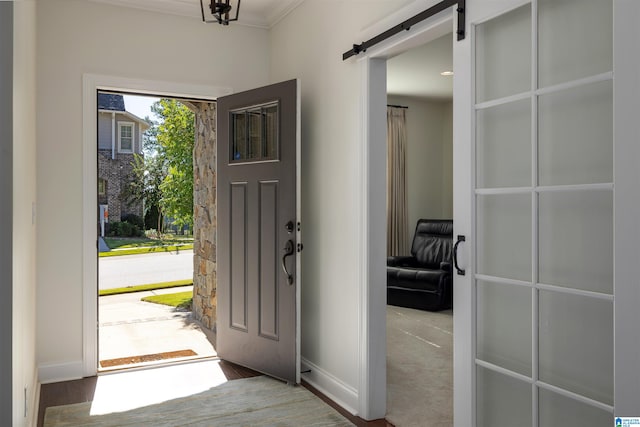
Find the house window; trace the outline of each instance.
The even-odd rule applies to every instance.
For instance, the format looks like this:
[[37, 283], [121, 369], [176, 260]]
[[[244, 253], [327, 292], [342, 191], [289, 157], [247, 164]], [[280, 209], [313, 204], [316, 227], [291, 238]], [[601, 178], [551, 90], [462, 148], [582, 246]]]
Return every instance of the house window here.
[[126, 122], [118, 122], [118, 148], [119, 152], [126, 153], [134, 153], [134, 123]]
[[102, 196], [106, 194], [106, 180], [101, 178], [99, 178], [98, 181], [98, 195]]

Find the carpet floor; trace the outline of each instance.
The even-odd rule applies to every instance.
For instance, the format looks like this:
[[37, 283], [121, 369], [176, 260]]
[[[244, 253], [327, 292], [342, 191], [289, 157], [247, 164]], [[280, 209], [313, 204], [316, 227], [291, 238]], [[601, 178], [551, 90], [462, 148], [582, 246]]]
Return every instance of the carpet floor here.
[[387, 412], [386, 419], [397, 427], [453, 427], [453, 315], [451, 310], [439, 312], [431, 312], [388, 305], [387, 310]]
[[349, 421], [306, 389], [299, 386], [293, 387], [281, 382], [264, 376], [230, 381], [201, 393], [123, 412], [92, 415], [92, 402], [46, 408], [44, 427], [85, 427], [144, 426], [155, 427], [200, 426], [353, 426]]

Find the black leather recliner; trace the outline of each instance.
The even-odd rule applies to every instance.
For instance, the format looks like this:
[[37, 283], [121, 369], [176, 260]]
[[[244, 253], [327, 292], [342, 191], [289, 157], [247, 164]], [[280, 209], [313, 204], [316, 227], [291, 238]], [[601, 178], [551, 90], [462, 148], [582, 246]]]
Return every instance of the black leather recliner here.
[[411, 250], [411, 256], [403, 256], [387, 257], [387, 303], [393, 305], [434, 311], [450, 308], [452, 304], [452, 273], [453, 225], [452, 220], [436, 220], [420, 219], [417, 224]]

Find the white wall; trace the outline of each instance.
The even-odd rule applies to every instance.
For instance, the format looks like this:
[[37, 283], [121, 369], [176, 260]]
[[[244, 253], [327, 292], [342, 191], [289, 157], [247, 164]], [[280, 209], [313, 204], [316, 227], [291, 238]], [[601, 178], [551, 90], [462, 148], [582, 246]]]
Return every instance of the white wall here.
[[452, 103], [444, 101], [435, 101], [402, 96], [387, 96], [388, 104], [407, 106], [407, 134], [408, 138], [406, 167], [407, 173], [407, 182], [409, 241], [412, 241], [416, 223], [419, 218], [436, 219], [452, 219], [452, 160], [451, 156], [452, 138]]
[[391, 1], [349, 2], [331, 2], [307, 0], [271, 30], [271, 77], [273, 82], [300, 77], [302, 90], [302, 160], [303, 186], [302, 197], [304, 250], [302, 256], [302, 358], [312, 373], [304, 376], [350, 410], [356, 411], [360, 389], [360, 362], [365, 355], [360, 348], [360, 289], [358, 284], [360, 252], [357, 235], [361, 222], [359, 215], [359, 156], [361, 108], [361, 67], [356, 61], [342, 61], [342, 54], [358, 41], [361, 29], [377, 21], [407, 2]]
[[12, 315], [13, 321], [12, 357], [13, 361], [12, 396], [12, 426], [31, 426], [38, 415], [35, 407], [37, 387], [36, 362], [36, 254], [35, 225], [32, 221], [32, 207], [36, 200], [36, 131], [33, 125], [36, 115], [36, 6], [34, 1], [14, 2], [13, 98], [13, 248], [12, 252], [13, 286]]
[[78, 377], [82, 375], [83, 346], [82, 295], [82, 246], [83, 192], [82, 101], [83, 73], [197, 85], [221, 86], [241, 90], [266, 84], [269, 80], [268, 39], [266, 30], [239, 26], [205, 25], [198, 20], [82, 1], [59, 0], [38, 2], [37, 66], [37, 183], [38, 193], [37, 302], [38, 314], [37, 333], [38, 357], [41, 379], [47, 381]]

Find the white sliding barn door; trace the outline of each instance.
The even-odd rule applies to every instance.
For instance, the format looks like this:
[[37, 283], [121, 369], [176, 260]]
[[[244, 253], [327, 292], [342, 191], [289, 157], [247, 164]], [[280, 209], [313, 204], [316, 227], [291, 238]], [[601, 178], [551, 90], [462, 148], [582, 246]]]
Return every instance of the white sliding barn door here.
[[455, 426], [614, 426], [614, 416], [640, 416], [638, 372], [638, 334], [628, 325], [638, 321], [638, 314], [621, 315], [622, 298], [638, 298], [638, 281], [628, 264], [617, 262], [614, 254], [635, 250], [636, 267], [638, 249], [631, 246], [639, 233], [628, 212], [638, 213], [638, 194], [621, 193], [638, 180], [639, 157], [634, 168], [627, 156], [637, 155], [638, 125], [629, 122], [628, 109], [637, 108], [639, 82], [615, 67], [639, 67], [625, 46], [638, 53], [638, 21], [625, 29], [625, 38], [613, 22], [630, 15], [640, 19], [639, 3], [628, 0], [584, 0], [467, 1], [468, 39], [454, 44], [455, 93], [454, 98], [455, 234], [465, 234], [466, 240], [458, 252], [467, 275], [456, 276], [454, 307], [466, 313], [456, 316]]

